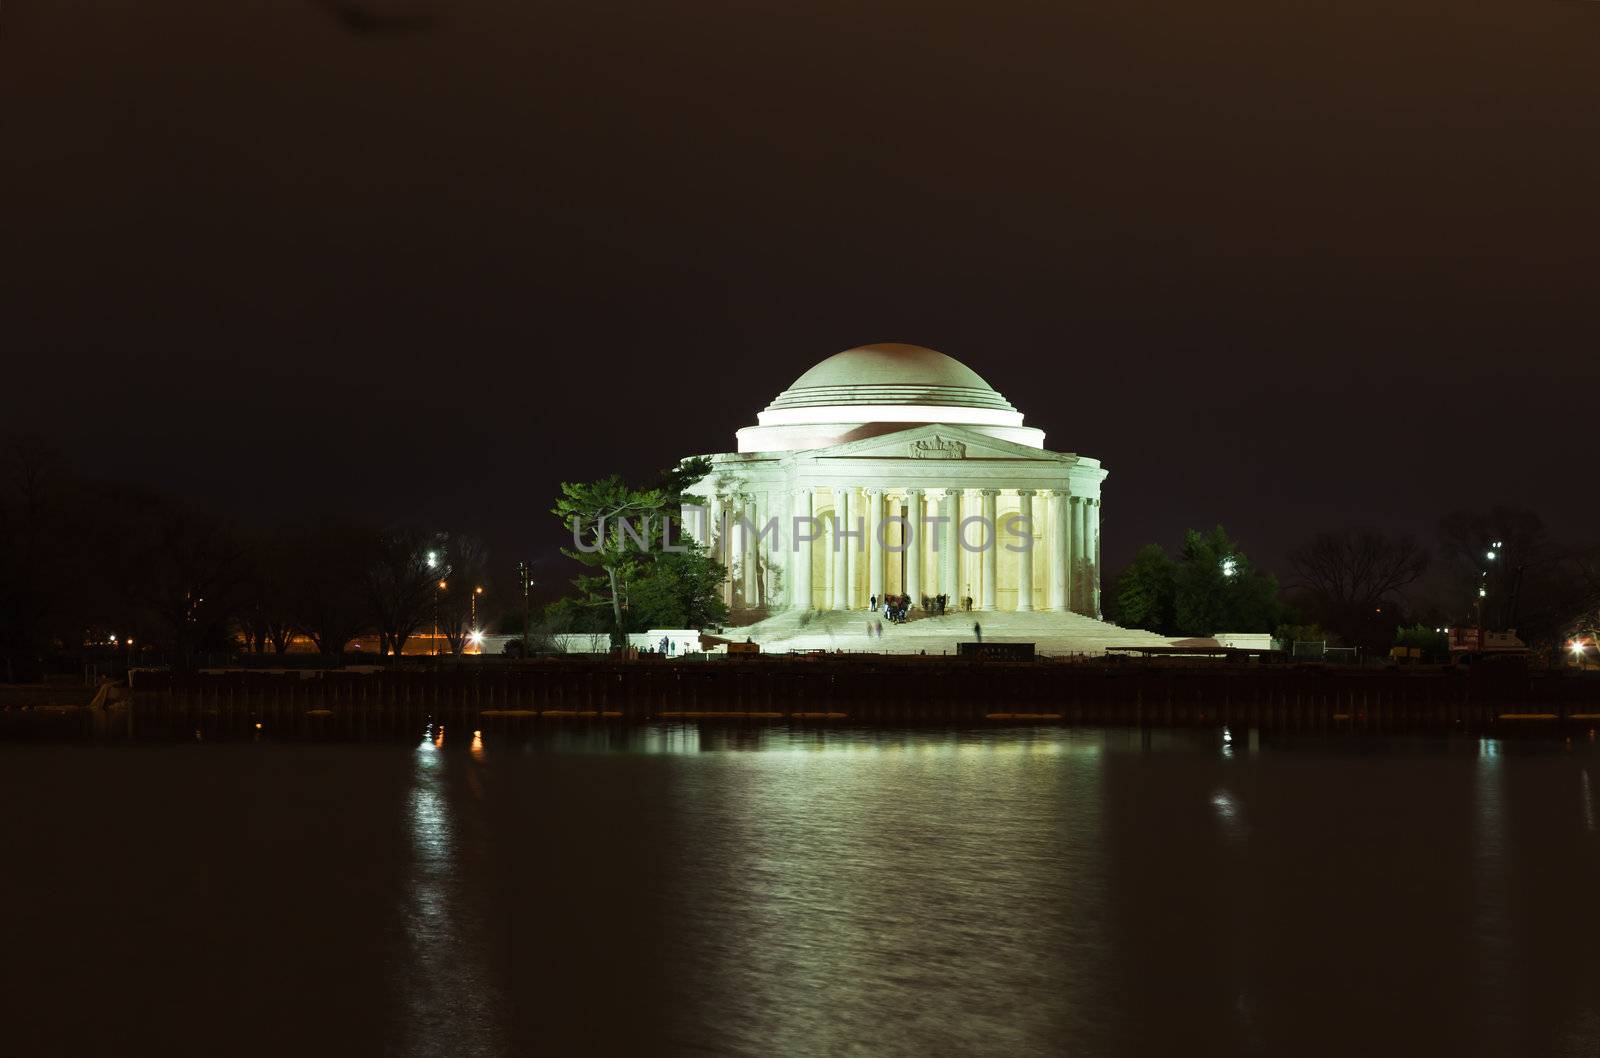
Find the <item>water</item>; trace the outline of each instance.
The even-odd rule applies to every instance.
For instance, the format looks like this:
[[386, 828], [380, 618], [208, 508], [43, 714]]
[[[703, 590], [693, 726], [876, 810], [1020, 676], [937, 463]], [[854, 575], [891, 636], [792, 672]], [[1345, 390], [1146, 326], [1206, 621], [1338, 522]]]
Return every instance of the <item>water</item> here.
[[1600, 747], [1589, 737], [1570, 742], [1395, 739], [1270, 741], [1249, 733], [1014, 730], [1000, 733], [703, 731], [690, 727], [565, 732], [537, 744], [481, 744], [448, 732], [441, 745], [0, 746], [4, 1053], [699, 1054], [1321, 1054], [1600, 1055]]

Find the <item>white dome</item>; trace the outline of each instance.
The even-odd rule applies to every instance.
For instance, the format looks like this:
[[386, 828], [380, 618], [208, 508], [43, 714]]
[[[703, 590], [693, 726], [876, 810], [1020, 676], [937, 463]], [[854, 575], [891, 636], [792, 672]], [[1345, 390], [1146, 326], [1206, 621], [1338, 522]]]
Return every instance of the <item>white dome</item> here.
[[740, 452], [783, 451], [818, 448], [928, 424], [960, 424], [976, 431], [1036, 448], [1043, 448], [1043, 431], [1022, 425], [1023, 416], [978, 374], [955, 358], [925, 347], [899, 343], [883, 343], [858, 347], [830, 356], [803, 374], [758, 415], [758, 425], [738, 431]]
[[1015, 408], [970, 368], [946, 354], [920, 346], [896, 343], [861, 346], [830, 356], [806, 372], [770, 404], [768, 409], [856, 405], [862, 404], [989, 408], [1015, 412]]

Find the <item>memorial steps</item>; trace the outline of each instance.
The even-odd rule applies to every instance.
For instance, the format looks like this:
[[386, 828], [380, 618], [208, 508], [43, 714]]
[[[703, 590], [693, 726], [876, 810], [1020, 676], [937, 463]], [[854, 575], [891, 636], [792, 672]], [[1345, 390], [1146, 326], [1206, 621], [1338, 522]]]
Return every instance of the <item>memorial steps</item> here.
[[[1102, 655], [1108, 648], [1138, 646], [1171, 646], [1183, 641], [1136, 629], [1129, 629], [1074, 613], [1044, 612], [976, 611], [915, 618], [904, 624], [893, 624], [865, 610], [783, 612], [748, 626], [729, 627], [723, 638], [739, 643], [748, 637], [768, 653], [811, 651], [815, 650], [907, 654], [955, 654], [957, 643], [974, 641], [973, 624], [981, 624], [984, 642], [1033, 642], [1039, 655]], [[882, 622], [882, 636], [869, 635], [868, 624]]]

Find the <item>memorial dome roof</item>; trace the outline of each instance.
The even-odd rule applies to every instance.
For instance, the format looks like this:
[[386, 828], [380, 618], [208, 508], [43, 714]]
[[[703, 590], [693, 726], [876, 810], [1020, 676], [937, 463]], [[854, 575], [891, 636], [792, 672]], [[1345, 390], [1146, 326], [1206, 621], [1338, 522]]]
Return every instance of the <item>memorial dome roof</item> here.
[[757, 416], [757, 425], [738, 430], [739, 452], [768, 452], [812, 450], [928, 424], [955, 425], [1034, 448], [1043, 448], [1043, 431], [1023, 425], [1023, 414], [973, 370], [955, 358], [926, 347], [902, 343], [880, 343], [857, 347], [829, 356], [802, 374]]
[[768, 410], [860, 406], [928, 406], [1016, 411], [1012, 405], [971, 368], [942, 352], [920, 346], [901, 343], [880, 343], [853, 348], [830, 356], [806, 371], [768, 406]]

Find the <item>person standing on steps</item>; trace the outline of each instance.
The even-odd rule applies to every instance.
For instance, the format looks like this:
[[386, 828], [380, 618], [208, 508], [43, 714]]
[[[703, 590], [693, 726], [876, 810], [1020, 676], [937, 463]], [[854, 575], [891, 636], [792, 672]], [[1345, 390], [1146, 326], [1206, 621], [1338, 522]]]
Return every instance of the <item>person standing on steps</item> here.
[[973, 628], [974, 635], [977, 643], [981, 645], [982, 641], [982, 634], [981, 623], [975, 621]]

